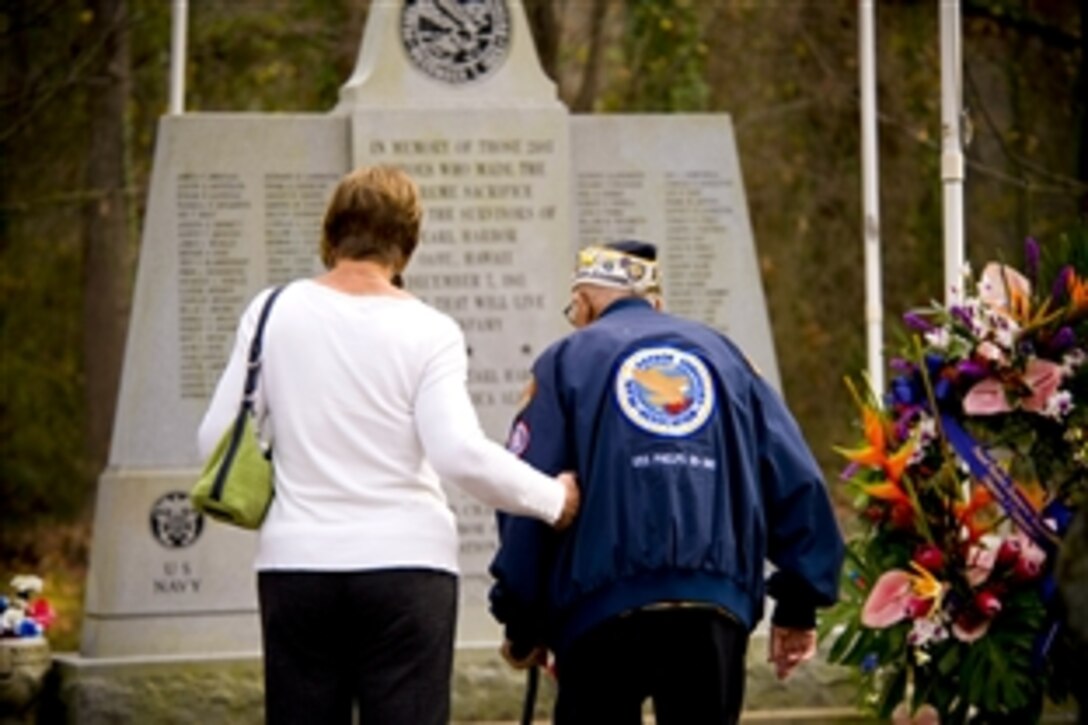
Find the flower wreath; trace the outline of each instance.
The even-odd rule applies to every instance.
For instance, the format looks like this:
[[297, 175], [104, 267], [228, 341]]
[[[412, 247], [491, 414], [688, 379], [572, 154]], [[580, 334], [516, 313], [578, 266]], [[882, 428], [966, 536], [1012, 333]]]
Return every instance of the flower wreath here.
[[[883, 396], [848, 385], [862, 414], [862, 443], [839, 451], [850, 461], [842, 477], [856, 494], [859, 533], [849, 541], [842, 601], [822, 625], [836, 634], [830, 659], [860, 668], [862, 705], [884, 717], [919, 721], [939, 715], [943, 722], [1031, 721], [1039, 717], [1046, 697], [1059, 702], [1068, 694], [1073, 669], [1059, 611], [1052, 565], [1071, 516], [1088, 489], [1088, 285], [1088, 246], [1065, 244], [1065, 251], [1042, 260], [1040, 245], [1028, 239], [1023, 272], [1001, 263], [988, 263], [975, 281], [968, 280], [962, 302], [912, 311], [904, 319], [913, 334], [905, 355], [891, 363], [895, 374]], [[1038, 279], [1053, 281], [1040, 291]]]

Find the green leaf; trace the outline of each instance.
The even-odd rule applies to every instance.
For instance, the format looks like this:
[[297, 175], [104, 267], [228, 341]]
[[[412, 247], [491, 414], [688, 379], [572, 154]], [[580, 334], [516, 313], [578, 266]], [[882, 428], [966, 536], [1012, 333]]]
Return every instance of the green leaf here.
[[879, 716], [886, 720], [890, 718], [896, 706], [904, 700], [907, 680], [907, 671], [905, 667], [899, 667], [891, 672], [891, 676], [888, 680], [886, 686], [881, 695], [878, 711]]
[[851, 624], [839, 636], [834, 642], [829, 650], [828, 657], [829, 661], [836, 663], [842, 663], [855, 646], [861, 637], [861, 633], [858, 630], [857, 625]]

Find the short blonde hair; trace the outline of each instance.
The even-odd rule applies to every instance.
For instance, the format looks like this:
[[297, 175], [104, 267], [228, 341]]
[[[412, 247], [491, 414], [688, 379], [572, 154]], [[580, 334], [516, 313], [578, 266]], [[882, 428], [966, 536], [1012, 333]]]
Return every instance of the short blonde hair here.
[[321, 258], [327, 269], [333, 267], [337, 259], [370, 259], [391, 265], [398, 271], [406, 266], [418, 243], [423, 211], [417, 185], [404, 171], [392, 166], [381, 165], [359, 168], [344, 177], [335, 190], [325, 213], [321, 246]]

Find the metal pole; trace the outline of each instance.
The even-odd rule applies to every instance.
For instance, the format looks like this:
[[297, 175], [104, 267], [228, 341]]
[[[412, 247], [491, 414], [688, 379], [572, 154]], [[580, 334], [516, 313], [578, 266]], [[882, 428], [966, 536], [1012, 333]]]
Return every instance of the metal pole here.
[[879, 192], [879, 178], [876, 105], [875, 15], [874, 0], [859, 0], [859, 59], [861, 102], [862, 174], [863, 229], [866, 303], [865, 308], [869, 384], [878, 397], [884, 388], [883, 343], [883, 316], [881, 263]]
[[169, 99], [168, 114], [177, 115], [184, 113], [185, 76], [187, 40], [188, 0], [173, 0], [171, 34], [171, 51], [169, 89]]
[[941, 103], [942, 131], [941, 175], [943, 187], [944, 219], [944, 268], [945, 302], [950, 305], [962, 299], [963, 293], [962, 274], [965, 261], [964, 244], [964, 205], [963, 188], [965, 173], [961, 128], [962, 98], [961, 19], [959, 0], [940, 0]]

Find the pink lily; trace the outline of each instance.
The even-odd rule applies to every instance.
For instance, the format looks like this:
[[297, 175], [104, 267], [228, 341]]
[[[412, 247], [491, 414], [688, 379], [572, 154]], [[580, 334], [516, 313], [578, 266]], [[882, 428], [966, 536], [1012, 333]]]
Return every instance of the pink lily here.
[[1031, 391], [1031, 396], [1022, 400], [1021, 405], [1024, 409], [1032, 412], [1041, 413], [1045, 411], [1049, 399], [1059, 388], [1062, 378], [1062, 367], [1055, 363], [1037, 358], [1033, 358], [1028, 363], [1023, 378], [1024, 382]]
[[880, 576], [870, 592], [862, 609], [861, 618], [863, 625], [872, 628], [885, 628], [891, 626], [908, 617], [918, 618], [931, 616], [939, 607], [944, 587], [930, 572], [913, 560], [910, 564], [919, 574], [896, 569], [886, 572]]
[[[1020, 380], [1030, 394], [1018, 400], [1019, 406], [1025, 410], [1037, 413], [1043, 413], [1051, 396], [1057, 392], [1062, 380], [1062, 367], [1056, 363], [1038, 358], [1032, 358], [1028, 363], [1025, 371]], [[976, 383], [965, 396], [963, 404], [965, 414], [978, 416], [991, 415], [1009, 412], [1013, 409], [1009, 402], [1005, 386], [999, 379], [991, 377]]]
[[1017, 321], [1025, 322], [1030, 316], [1031, 282], [1018, 271], [1005, 265], [991, 262], [984, 269], [978, 283], [978, 296], [982, 302], [1006, 314]]
[[887, 628], [908, 617], [908, 603], [912, 594], [911, 574], [902, 570], [891, 570], [881, 575], [874, 585], [862, 609], [861, 620], [864, 626], [872, 628]]
[[974, 384], [965, 397], [963, 403], [964, 412], [969, 415], [976, 416], [992, 415], [1009, 412], [1011, 408], [1008, 402], [1004, 386], [997, 378], [988, 378]]

